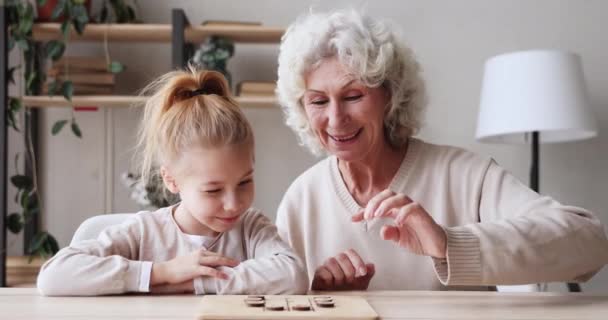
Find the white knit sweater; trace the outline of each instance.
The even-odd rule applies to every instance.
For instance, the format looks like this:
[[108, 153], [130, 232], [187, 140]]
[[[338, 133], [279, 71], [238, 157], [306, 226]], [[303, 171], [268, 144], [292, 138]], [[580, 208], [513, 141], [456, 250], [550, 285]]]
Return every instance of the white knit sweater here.
[[43, 295], [101, 295], [148, 291], [152, 263], [166, 261], [181, 255], [186, 255], [201, 247], [241, 261], [235, 268], [221, 267], [220, 269], [230, 276], [228, 280], [206, 277], [197, 278], [194, 282], [195, 294], [294, 294], [307, 292], [306, 276], [301, 261], [287, 244], [278, 237], [276, 227], [261, 212], [251, 209], [246, 212], [232, 229], [224, 233], [217, 239], [185, 234], [179, 229], [172, 215], [172, 206], [153, 212], [140, 212], [122, 224], [105, 228], [97, 239], [83, 241], [64, 248], [42, 266], [36, 286]]
[[336, 157], [330, 157], [318, 163], [295, 180], [286, 193], [279, 208], [277, 219], [279, 232], [305, 261], [310, 282], [316, 268], [328, 258], [350, 248], [355, 249], [365, 261], [376, 265], [376, 273], [370, 284], [370, 289], [388, 290], [392, 289], [439, 290], [451, 285], [482, 286], [559, 281], [586, 280], [608, 262], [608, 242], [601, 223], [593, 214], [581, 208], [563, 205], [547, 196], [541, 196], [531, 190], [492, 160], [458, 148], [430, 144], [411, 138], [407, 153], [389, 187], [393, 191], [403, 193], [422, 205], [445, 230], [448, 236], [447, 259], [436, 259], [412, 254], [390, 242], [381, 239], [379, 233], [382, 226], [391, 222], [388, 218], [365, 223], [353, 223], [350, 219], [360, 208], [348, 191], [339, 171]]

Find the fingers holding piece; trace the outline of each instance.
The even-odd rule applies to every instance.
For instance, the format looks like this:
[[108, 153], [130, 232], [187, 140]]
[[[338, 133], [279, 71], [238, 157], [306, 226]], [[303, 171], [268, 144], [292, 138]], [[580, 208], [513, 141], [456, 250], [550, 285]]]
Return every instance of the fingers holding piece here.
[[379, 205], [386, 199], [394, 195], [395, 194], [392, 190], [388, 189], [385, 189], [385, 190], [374, 196], [367, 204], [365, 208], [364, 218], [367, 220], [372, 219], [374, 214], [378, 208]]
[[387, 198], [382, 201], [373, 215], [374, 218], [383, 217], [394, 217], [394, 213], [399, 210], [399, 208], [403, 207], [413, 202], [409, 197], [403, 194], [395, 194]]
[[365, 276], [367, 272], [366, 265], [365, 263], [358, 253], [353, 249], [348, 250], [343, 253], [348, 257], [356, 271], [355, 273], [355, 277], [358, 277]]
[[332, 275], [333, 281], [333, 285], [337, 287], [342, 286], [344, 283], [345, 276], [344, 273], [336, 259], [334, 257], [330, 257], [324, 265], [330, 272]]
[[356, 272], [356, 270], [348, 255], [345, 253], [341, 253], [337, 255], [336, 259], [344, 275], [344, 280], [346, 284], [348, 284], [352, 283], [355, 278]]

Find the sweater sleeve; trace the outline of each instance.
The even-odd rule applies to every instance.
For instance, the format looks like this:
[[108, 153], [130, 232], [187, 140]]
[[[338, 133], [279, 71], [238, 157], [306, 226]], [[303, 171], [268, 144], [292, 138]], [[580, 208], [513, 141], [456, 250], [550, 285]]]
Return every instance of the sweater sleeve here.
[[244, 241], [249, 259], [242, 262], [235, 268], [222, 267], [218, 268], [230, 275], [228, 280], [223, 280], [207, 277], [203, 278], [203, 289], [205, 294], [304, 294], [308, 288], [308, 284], [301, 260], [293, 251], [288, 244], [284, 242], [278, 234], [276, 226], [266, 217], [262, 213], [252, 212], [245, 217], [244, 228]]
[[446, 259], [435, 259], [435, 268], [442, 283], [446, 285], [505, 285], [545, 282], [586, 281], [608, 262], [608, 244], [602, 223], [590, 212], [581, 208], [563, 205], [548, 196], [541, 196], [524, 185], [508, 172], [490, 160], [482, 183], [478, 201], [479, 223], [445, 228], [448, 240]]
[[120, 225], [108, 227], [101, 232], [97, 239], [87, 240], [76, 243], [62, 249], [52, 258], [42, 266], [37, 281], [37, 287], [41, 294], [49, 296], [84, 296], [118, 294], [129, 292], [147, 292], [149, 284], [144, 283], [151, 271], [151, 262], [136, 261], [139, 256], [140, 241], [143, 228], [140, 218], [134, 217]]

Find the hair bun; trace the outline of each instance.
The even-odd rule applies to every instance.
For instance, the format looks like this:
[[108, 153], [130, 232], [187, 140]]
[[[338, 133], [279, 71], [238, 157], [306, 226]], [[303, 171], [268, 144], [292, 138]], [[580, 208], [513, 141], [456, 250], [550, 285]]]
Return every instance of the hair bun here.
[[214, 94], [223, 97], [228, 97], [230, 94], [230, 90], [227, 82], [222, 74], [216, 71], [204, 71], [199, 74], [199, 89], [191, 91], [196, 94], [201, 94], [210, 95]]

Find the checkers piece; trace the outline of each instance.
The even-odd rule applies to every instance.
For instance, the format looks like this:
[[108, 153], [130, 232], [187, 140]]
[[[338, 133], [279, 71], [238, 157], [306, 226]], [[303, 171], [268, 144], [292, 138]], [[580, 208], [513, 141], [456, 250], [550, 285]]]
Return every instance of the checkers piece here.
[[326, 300], [318, 299], [314, 301], [318, 307], [325, 308], [333, 308], [335, 305], [336, 304], [332, 301], [334, 300]]
[[284, 305], [276, 303], [269, 303], [265, 305], [266, 310], [275, 311], [281, 311], [285, 310], [285, 309]]
[[299, 303], [300, 304], [295, 304], [291, 305], [291, 309], [297, 311], [309, 311], [311, 310], [311, 306], [309, 304], [305, 304]]
[[262, 307], [265, 305], [265, 301], [263, 299], [255, 298], [247, 298], [243, 301], [250, 307]]

